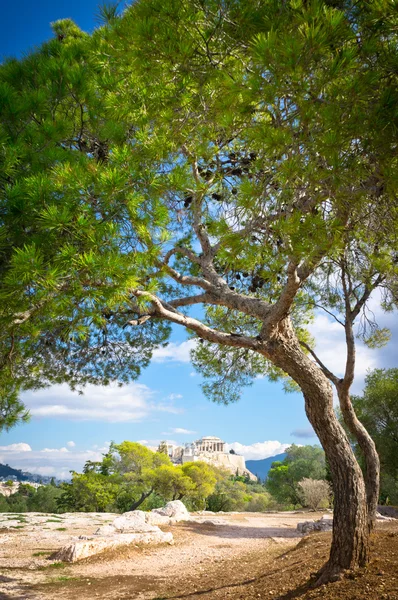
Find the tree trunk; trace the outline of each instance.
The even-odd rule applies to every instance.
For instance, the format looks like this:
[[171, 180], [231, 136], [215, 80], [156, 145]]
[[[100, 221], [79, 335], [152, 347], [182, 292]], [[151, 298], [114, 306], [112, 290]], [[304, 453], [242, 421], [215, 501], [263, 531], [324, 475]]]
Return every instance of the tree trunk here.
[[133, 511], [137, 509], [144, 501], [147, 498], [152, 494], [153, 490], [152, 489], [148, 492], [143, 492], [140, 498], [131, 505], [130, 510], [131, 511]]
[[380, 462], [376, 447], [374, 442], [365, 428], [356, 416], [348, 391], [338, 388], [338, 393], [342, 414], [345, 422], [350, 432], [356, 439], [364, 455], [365, 461], [365, 479], [368, 513], [368, 524], [370, 532], [374, 528], [376, 520], [376, 514], [379, 494], [380, 476]]
[[333, 406], [333, 392], [330, 382], [314, 362], [303, 353], [291, 326], [291, 322], [287, 319], [278, 325], [271, 335], [271, 340], [266, 345], [267, 354], [274, 364], [290, 375], [299, 384], [304, 396], [306, 414], [319, 438], [330, 466], [334, 490], [334, 512], [332, 541], [329, 560], [320, 572], [317, 585], [338, 579], [346, 569], [352, 569], [365, 566], [368, 561], [369, 551], [369, 534], [365, 485], [362, 473], [345, 432], [338, 421]]

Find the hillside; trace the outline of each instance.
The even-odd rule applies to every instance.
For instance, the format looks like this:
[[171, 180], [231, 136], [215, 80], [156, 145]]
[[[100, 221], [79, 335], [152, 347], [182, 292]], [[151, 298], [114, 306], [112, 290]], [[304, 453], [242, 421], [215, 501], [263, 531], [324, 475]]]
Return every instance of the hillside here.
[[24, 481], [28, 479], [29, 478], [29, 474], [23, 473], [21, 470], [15, 469], [6, 464], [6, 465], [0, 463], [0, 480], [6, 480], [14, 477], [19, 481]]
[[7, 463], [6, 465], [0, 463], [0, 480], [6, 481], [6, 480], [14, 478], [19, 481], [25, 481], [36, 482], [49, 483], [52, 477], [34, 474], [10, 467]]
[[249, 471], [255, 475], [260, 479], [263, 480], [267, 477], [268, 472], [271, 467], [272, 463], [276, 461], [282, 461], [286, 457], [286, 453], [282, 453], [277, 455], [260, 460], [246, 460], [246, 466]]

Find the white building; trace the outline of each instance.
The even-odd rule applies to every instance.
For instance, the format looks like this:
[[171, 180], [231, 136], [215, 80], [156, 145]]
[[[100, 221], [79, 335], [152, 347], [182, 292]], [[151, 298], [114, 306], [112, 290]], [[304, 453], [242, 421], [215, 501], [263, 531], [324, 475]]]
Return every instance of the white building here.
[[232, 474], [247, 475], [253, 480], [258, 479], [246, 469], [244, 457], [236, 454], [232, 454], [225, 451], [225, 442], [219, 438], [214, 436], [205, 436], [191, 443], [187, 443], [183, 447], [179, 446], [168, 446], [168, 453], [172, 461], [177, 464], [183, 464], [189, 462], [202, 461], [227, 470]]

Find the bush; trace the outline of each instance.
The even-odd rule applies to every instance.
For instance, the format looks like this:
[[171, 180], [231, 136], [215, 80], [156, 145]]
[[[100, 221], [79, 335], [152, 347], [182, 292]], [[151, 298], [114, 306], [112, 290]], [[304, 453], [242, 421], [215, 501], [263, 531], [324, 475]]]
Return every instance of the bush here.
[[298, 484], [298, 490], [303, 506], [307, 507], [313, 510], [317, 510], [319, 508], [328, 508], [330, 504], [331, 494], [331, 488], [329, 483], [325, 480], [316, 480], [308, 478], [303, 478]]
[[271, 497], [267, 492], [253, 494], [251, 499], [245, 507], [245, 511], [254, 512], [262, 512], [269, 509], [270, 505]]
[[0, 496], [0, 513], [10, 512], [9, 511], [9, 507], [6, 499], [1, 493]]

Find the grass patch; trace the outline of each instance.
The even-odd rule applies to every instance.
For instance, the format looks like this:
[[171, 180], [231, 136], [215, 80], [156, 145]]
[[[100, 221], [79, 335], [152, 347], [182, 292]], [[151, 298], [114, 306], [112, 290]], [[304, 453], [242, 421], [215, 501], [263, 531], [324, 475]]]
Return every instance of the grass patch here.
[[61, 561], [57, 561], [59, 562], [55, 562], [48, 565], [46, 565], [40, 566], [36, 569], [41, 571], [51, 569], [63, 569], [70, 565]]
[[34, 557], [46, 556], [52, 553], [52, 551], [39, 551], [34, 553], [31, 555]]
[[61, 528], [56, 528], [57, 531], [65, 531], [68, 529], [65, 527], [59, 527]]
[[50, 519], [46, 520], [46, 523], [54, 522], [55, 523], [61, 523], [63, 522], [62, 519]]
[[16, 526], [12, 526], [9, 528], [16, 529], [23, 529], [24, 527], [24, 525], [18, 525]]
[[56, 562], [52, 563], [48, 566], [48, 568], [59, 569], [67, 568], [68, 564], [61, 561]]

